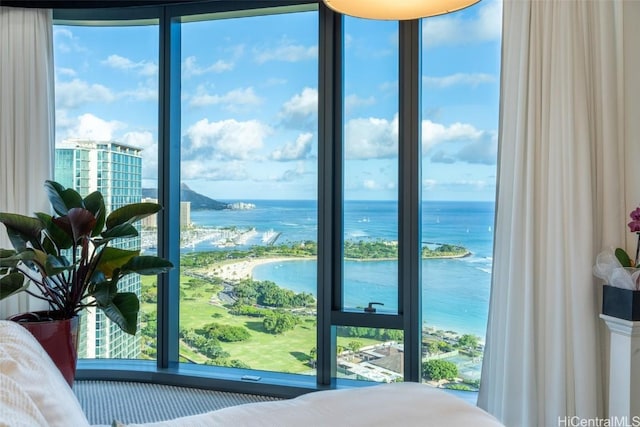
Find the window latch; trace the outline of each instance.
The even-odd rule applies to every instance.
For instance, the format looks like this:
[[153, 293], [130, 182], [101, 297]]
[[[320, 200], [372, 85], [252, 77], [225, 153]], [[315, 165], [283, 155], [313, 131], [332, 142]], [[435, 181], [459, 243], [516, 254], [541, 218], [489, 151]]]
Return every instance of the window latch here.
[[372, 306], [374, 305], [379, 305], [383, 306], [384, 304], [385, 303], [375, 302], [369, 302], [367, 307], [364, 308], [364, 311], [368, 313], [374, 313], [376, 312], [376, 308]]

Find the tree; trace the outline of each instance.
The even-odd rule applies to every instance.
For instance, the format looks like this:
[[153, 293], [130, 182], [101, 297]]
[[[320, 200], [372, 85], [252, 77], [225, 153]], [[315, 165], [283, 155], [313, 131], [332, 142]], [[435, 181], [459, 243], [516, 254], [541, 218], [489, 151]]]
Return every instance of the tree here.
[[215, 323], [209, 323], [196, 331], [203, 334], [207, 339], [214, 339], [225, 342], [235, 342], [248, 340], [250, 338], [250, 334], [248, 330], [241, 326], [234, 326]]
[[479, 338], [474, 335], [468, 334], [466, 334], [461, 336], [458, 340], [458, 346], [462, 348], [466, 348], [471, 350], [475, 349], [478, 346], [479, 342]]
[[355, 358], [355, 354], [361, 349], [363, 345], [362, 342], [355, 340], [348, 343], [347, 348], [352, 352], [352, 356], [354, 356]]
[[458, 374], [458, 369], [456, 365], [452, 362], [444, 360], [430, 360], [423, 363], [423, 375], [424, 375], [432, 380], [437, 381], [444, 379], [448, 380], [452, 380], [456, 378]]
[[269, 332], [275, 334], [280, 334], [286, 331], [294, 329], [299, 320], [296, 317], [287, 313], [279, 312], [273, 312], [265, 317], [263, 321], [263, 327]]
[[358, 352], [362, 347], [362, 342], [355, 340], [348, 343], [348, 349], [355, 353], [356, 352]]
[[440, 352], [440, 348], [439, 347], [438, 342], [434, 341], [430, 341], [426, 344], [427, 352], [430, 354], [437, 354]]

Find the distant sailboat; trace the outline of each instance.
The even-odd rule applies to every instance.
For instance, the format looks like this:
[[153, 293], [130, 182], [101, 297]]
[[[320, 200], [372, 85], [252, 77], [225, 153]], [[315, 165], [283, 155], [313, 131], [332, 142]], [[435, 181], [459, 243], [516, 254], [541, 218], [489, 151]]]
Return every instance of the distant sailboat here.
[[440, 222], [439, 215], [436, 220], [436, 223], [439, 224]]

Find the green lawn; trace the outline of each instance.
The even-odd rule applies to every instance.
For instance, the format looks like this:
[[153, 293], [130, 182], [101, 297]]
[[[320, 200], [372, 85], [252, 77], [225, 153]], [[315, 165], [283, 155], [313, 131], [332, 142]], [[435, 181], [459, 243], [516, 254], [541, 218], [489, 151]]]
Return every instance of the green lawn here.
[[[310, 367], [306, 363], [310, 351], [316, 344], [316, 332], [315, 319], [308, 316], [300, 317], [301, 321], [293, 330], [277, 335], [265, 332], [262, 325], [262, 318], [230, 315], [224, 307], [209, 304], [210, 294], [198, 290], [184, 289], [184, 297], [180, 303], [180, 328], [195, 329], [212, 322], [235, 326], [242, 326], [248, 329], [251, 336], [249, 340], [232, 343], [221, 342], [223, 350], [230, 354], [230, 359], [237, 359], [248, 365], [253, 369], [294, 373], [305, 373], [310, 371]], [[205, 357], [182, 343], [180, 343], [180, 354], [199, 363], [206, 361]], [[345, 347], [352, 341], [358, 341], [364, 345], [375, 343], [378, 341], [365, 338], [338, 337], [338, 345]], [[142, 276], [143, 289], [154, 285], [155, 277]], [[155, 304], [141, 303], [141, 311], [149, 313], [156, 311]], [[183, 275], [180, 283], [185, 283], [191, 278]], [[204, 295], [195, 299], [193, 296], [196, 291]]]

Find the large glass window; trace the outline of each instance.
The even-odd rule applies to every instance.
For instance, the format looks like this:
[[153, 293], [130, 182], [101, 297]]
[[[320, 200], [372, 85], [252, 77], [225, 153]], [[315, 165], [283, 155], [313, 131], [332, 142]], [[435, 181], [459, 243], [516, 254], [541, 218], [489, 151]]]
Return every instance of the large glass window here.
[[[56, 136], [55, 179], [66, 187], [74, 188], [84, 196], [95, 190], [102, 192], [108, 213], [127, 203], [139, 202], [146, 197], [156, 197], [150, 189], [156, 188], [157, 175], [158, 25], [102, 27], [54, 25]], [[155, 359], [156, 277], [131, 275], [119, 282], [120, 290], [136, 293], [142, 302], [137, 335], [125, 334], [99, 310], [86, 310], [82, 313], [79, 358], [94, 358]], [[155, 222], [151, 221], [137, 225], [142, 237], [129, 241], [126, 249], [155, 250], [156, 234]], [[121, 243], [113, 242], [115, 247], [123, 247]]]
[[[340, 23], [321, 5], [319, 14], [316, 5], [218, 12], [223, 5], [216, 1], [166, 7], [159, 26], [122, 21], [116, 26], [96, 26], [94, 11], [84, 22], [94, 26], [54, 26], [56, 77], [56, 180], [85, 194], [99, 188], [107, 197], [109, 210], [128, 202], [164, 197], [163, 223], [179, 225], [179, 244], [175, 228], [160, 230], [154, 217], [139, 225], [141, 238], [134, 244], [144, 252], [170, 252], [180, 266], [158, 286], [155, 278], [137, 278], [127, 285], [141, 300], [140, 332], [127, 337], [98, 313], [85, 314], [80, 357], [157, 359], [157, 367], [187, 369], [207, 377], [223, 372], [202, 365], [260, 370], [260, 378], [292, 378], [281, 373], [316, 375], [324, 387], [328, 377], [387, 382], [419, 377], [454, 388], [477, 389], [486, 325], [492, 258], [499, 73], [500, 1], [487, 0], [457, 13], [423, 20], [421, 59], [398, 40], [415, 41], [417, 26], [345, 17]], [[422, 200], [407, 188], [407, 165], [418, 165], [398, 143], [412, 138], [398, 126], [422, 128]], [[413, 93], [403, 80], [417, 59], [421, 60], [422, 93]], [[418, 317], [416, 308], [405, 301], [420, 285], [422, 325], [407, 326], [404, 320]], [[400, 117], [401, 109], [421, 97], [421, 119]], [[422, 225], [401, 223], [398, 213], [420, 208]], [[330, 159], [336, 179], [317, 167]], [[328, 46], [329, 58], [319, 58], [319, 39]], [[452, 377], [432, 378], [443, 363]], [[422, 261], [418, 260], [418, 244], [407, 237], [420, 235]], [[317, 194], [337, 205], [320, 207]], [[338, 42], [342, 42], [341, 55], [331, 56]], [[318, 229], [318, 219], [336, 229]], [[169, 194], [164, 184], [177, 189], [179, 179], [180, 191]], [[335, 25], [343, 34], [326, 34]], [[374, 302], [376, 314], [364, 310]], [[318, 235], [323, 255], [318, 260]], [[161, 7], [147, 9], [160, 16]], [[158, 170], [168, 173], [158, 182]], [[322, 293], [318, 300], [318, 276]]]
[[344, 17], [344, 168], [344, 203], [343, 210], [344, 232], [344, 260], [343, 309], [361, 311], [371, 302], [380, 303], [374, 306], [378, 312], [398, 313], [398, 23]]
[[317, 143], [318, 19], [317, 11], [220, 19], [190, 17], [182, 25], [181, 205], [180, 360], [194, 363], [313, 375], [316, 340]]
[[[422, 174], [423, 182], [422, 227], [423, 259], [422, 263], [423, 321], [423, 362], [425, 380], [458, 389], [478, 390], [486, 329], [492, 265], [494, 208], [496, 171], [499, 84], [501, 3], [497, 1], [484, 1], [457, 13], [423, 20], [422, 73]], [[431, 367], [443, 363], [457, 373], [447, 378], [431, 378]]]

